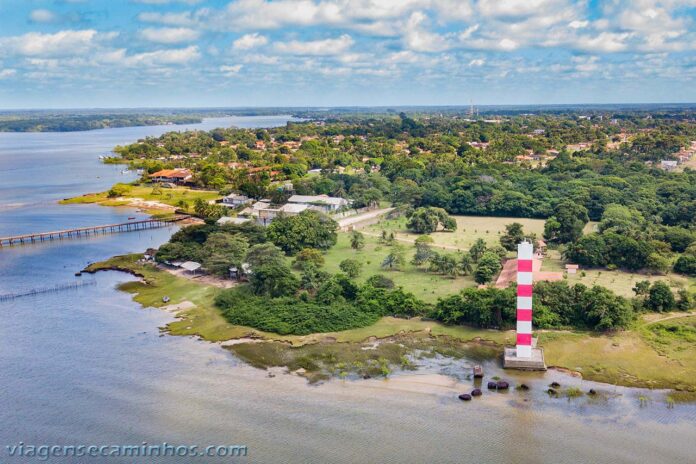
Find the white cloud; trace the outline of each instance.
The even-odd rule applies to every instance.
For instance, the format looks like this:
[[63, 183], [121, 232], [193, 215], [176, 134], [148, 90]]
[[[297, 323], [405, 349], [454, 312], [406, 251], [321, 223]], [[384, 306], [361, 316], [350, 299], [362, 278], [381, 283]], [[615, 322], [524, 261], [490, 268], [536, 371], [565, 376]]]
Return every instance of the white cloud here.
[[57, 21], [58, 17], [52, 11], [45, 9], [36, 9], [31, 11], [29, 17], [30, 21], [38, 23], [49, 23]]
[[184, 65], [199, 59], [201, 55], [197, 46], [192, 46], [184, 48], [159, 50], [128, 55], [126, 49], [120, 49], [107, 52], [98, 55], [96, 59], [102, 62], [132, 67], [139, 66]]
[[512, 18], [519, 17], [530, 16], [544, 13], [549, 7], [553, 7], [560, 3], [558, 0], [479, 0], [477, 7], [480, 13], [485, 16], [498, 17], [508, 17]]
[[247, 50], [265, 45], [268, 43], [268, 38], [264, 36], [257, 33], [252, 33], [250, 34], [246, 34], [241, 37], [237, 39], [233, 42], [233, 48], [239, 50]]
[[142, 12], [137, 16], [138, 20], [142, 22], [157, 23], [172, 26], [193, 26], [198, 24], [199, 20], [199, 16], [191, 12], [170, 13], [148, 12]]
[[200, 32], [193, 29], [182, 27], [177, 28], [147, 28], [140, 31], [140, 35], [146, 40], [157, 43], [168, 44], [175, 44], [189, 42], [195, 40], [200, 36]]
[[6, 69], [0, 69], [0, 79], [2, 79], [14, 76], [17, 72], [16, 69], [8, 68]]
[[111, 40], [119, 34], [117, 32], [103, 33], [92, 29], [86, 30], [65, 30], [52, 34], [47, 34], [32, 32], [19, 36], [15, 36], [0, 38], [0, 53], [30, 56], [61, 56], [85, 54], [98, 46], [100, 42]]
[[469, 67], [479, 67], [484, 65], [485, 63], [485, 59], [472, 59], [468, 64]]
[[353, 45], [354, 41], [350, 35], [345, 34], [340, 37], [313, 41], [300, 41], [278, 42], [274, 43], [275, 50], [282, 53], [297, 55], [315, 55], [319, 56], [324, 55], [337, 55], [343, 53]]
[[445, 36], [426, 30], [424, 26], [427, 24], [428, 20], [427, 16], [421, 12], [413, 12], [409, 18], [404, 36], [404, 41], [407, 47], [412, 50], [426, 52], [436, 52], [448, 49], [451, 45], [449, 41]]
[[236, 76], [243, 67], [243, 65], [239, 64], [235, 65], [226, 65], [220, 66], [219, 70], [226, 76], [228, 77], [232, 77]]
[[251, 64], [274, 65], [280, 63], [280, 59], [278, 56], [262, 55], [254, 53], [246, 56], [242, 57], [242, 61], [245, 63]]

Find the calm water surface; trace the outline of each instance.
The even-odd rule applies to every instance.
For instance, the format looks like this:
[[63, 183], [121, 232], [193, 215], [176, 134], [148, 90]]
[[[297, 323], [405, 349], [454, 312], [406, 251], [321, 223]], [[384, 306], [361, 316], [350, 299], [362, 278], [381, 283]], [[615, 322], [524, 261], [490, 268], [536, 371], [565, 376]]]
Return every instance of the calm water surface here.
[[[172, 319], [168, 313], [135, 305], [129, 295], [115, 291], [115, 285], [132, 278], [115, 272], [95, 275], [96, 285], [66, 292], [40, 295], [0, 303], [0, 463], [25, 462], [7, 457], [5, 446], [23, 442], [29, 444], [132, 444], [165, 442], [180, 444], [245, 444], [250, 448], [247, 459], [98, 459], [104, 462], [131, 462], [378, 463], [467, 462], [478, 463], [692, 463], [696, 454], [696, 407], [684, 404], [668, 410], [661, 392], [648, 393], [651, 401], [641, 409], [638, 400], [639, 391], [583, 382], [552, 372], [511, 378], [533, 385], [529, 393], [486, 394], [472, 403], [461, 403], [454, 394], [469, 388], [469, 362], [437, 359], [416, 374], [395, 375], [391, 380], [335, 381], [311, 387], [298, 377], [283, 374], [270, 378], [266, 373], [247, 366], [219, 346], [189, 338], [161, 336], [158, 329]], [[85, 205], [57, 206], [56, 199], [106, 188], [124, 177], [118, 167], [100, 165], [96, 159], [117, 144], [174, 129], [167, 126], [59, 134], [0, 134], [0, 235], [68, 226], [115, 222], [136, 215], [132, 210]], [[164, 243], [172, 231], [164, 229], [0, 250], [0, 294], [76, 280], [73, 274], [87, 263], [121, 253], [137, 251]], [[602, 391], [601, 399], [550, 399], [541, 391], [552, 379]], [[283, 121], [233, 118], [235, 125], [266, 125]], [[209, 128], [222, 124], [219, 120], [204, 124]], [[486, 370], [494, 373], [496, 365], [488, 364]], [[52, 459], [58, 463], [83, 461]]]

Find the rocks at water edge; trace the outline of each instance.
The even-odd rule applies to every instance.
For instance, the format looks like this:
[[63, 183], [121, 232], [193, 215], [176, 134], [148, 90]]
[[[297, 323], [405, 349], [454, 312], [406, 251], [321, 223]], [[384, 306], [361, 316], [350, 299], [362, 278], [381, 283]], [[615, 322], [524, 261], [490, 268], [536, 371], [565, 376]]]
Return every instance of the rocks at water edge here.
[[501, 380], [497, 382], [496, 386], [498, 390], [505, 390], [509, 388], [509, 383]]
[[493, 381], [489, 381], [487, 384], [487, 388], [490, 390], [497, 389], [497, 383]]
[[527, 391], [531, 388], [529, 386], [523, 383], [518, 386], [519, 390]]
[[557, 382], [555, 381], [551, 383], [550, 386], [551, 387], [555, 389], [559, 388], [561, 385]]
[[482, 393], [481, 389], [477, 388], [476, 388], [471, 391], [471, 395], [472, 397], [481, 396], [482, 394]]
[[596, 390], [592, 389], [590, 389], [588, 393], [590, 395], [596, 395], [597, 391], [596, 393]]
[[472, 398], [473, 397], [469, 394], [464, 393], [459, 395], [458, 398], [463, 401], [470, 401]]

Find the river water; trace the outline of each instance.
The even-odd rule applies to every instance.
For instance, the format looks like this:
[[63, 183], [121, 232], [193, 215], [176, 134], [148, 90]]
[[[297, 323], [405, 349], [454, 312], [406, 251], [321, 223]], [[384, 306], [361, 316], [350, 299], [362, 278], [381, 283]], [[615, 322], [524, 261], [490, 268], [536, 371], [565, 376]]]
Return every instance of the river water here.
[[[512, 376], [512, 382], [524, 381], [533, 387], [529, 393], [487, 394], [469, 403], [460, 403], [455, 394], [470, 388], [467, 361], [434, 360], [417, 373], [397, 374], [388, 380], [332, 381], [313, 387], [297, 376], [280, 374], [273, 377], [245, 364], [217, 345], [183, 337], [161, 336], [159, 329], [172, 319], [167, 312], [141, 307], [114, 287], [132, 277], [110, 272], [80, 279], [95, 279], [96, 285], [58, 293], [43, 294], [0, 303], [0, 463], [38, 461], [9, 457], [6, 446], [22, 443], [37, 445], [129, 445], [169, 443], [180, 445], [247, 445], [247, 458], [96, 458], [96, 462], [411, 463], [643, 463], [692, 463], [696, 454], [696, 406], [679, 404], [671, 409], [664, 404], [662, 392], [646, 392], [589, 383], [557, 373]], [[89, 205], [59, 206], [54, 201], [77, 194], [100, 190], [129, 177], [120, 167], [100, 165], [97, 158], [115, 145], [182, 127], [156, 126], [73, 133], [0, 134], [0, 235], [126, 220], [137, 215], [133, 210]], [[75, 281], [74, 273], [88, 263], [121, 253], [138, 251], [165, 242], [171, 231], [160, 229], [80, 240], [1, 249], [0, 254], [0, 294]], [[585, 389], [593, 387], [601, 392], [600, 399], [549, 398], [542, 390], [553, 379]], [[248, 127], [282, 124], [285, 118], [224, 118], [189, 127], [208, 128], [232, 124]], [[85, 459], [53, 458], [57, 462], [92, 462]], [[646, 395], [650, 400], [641, 408], [638, 395]]]

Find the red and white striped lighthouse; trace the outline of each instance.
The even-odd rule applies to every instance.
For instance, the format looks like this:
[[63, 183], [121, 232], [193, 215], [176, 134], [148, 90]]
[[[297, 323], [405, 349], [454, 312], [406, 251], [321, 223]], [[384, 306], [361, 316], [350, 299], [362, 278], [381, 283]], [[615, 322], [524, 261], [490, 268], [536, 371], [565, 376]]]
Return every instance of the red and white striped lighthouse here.
[[531, 242], [523, 241], [518, 246], [517, 275], [517, 317], [516, 358], [532, 358], [532, 305], [533, 283], [533, 246]]

